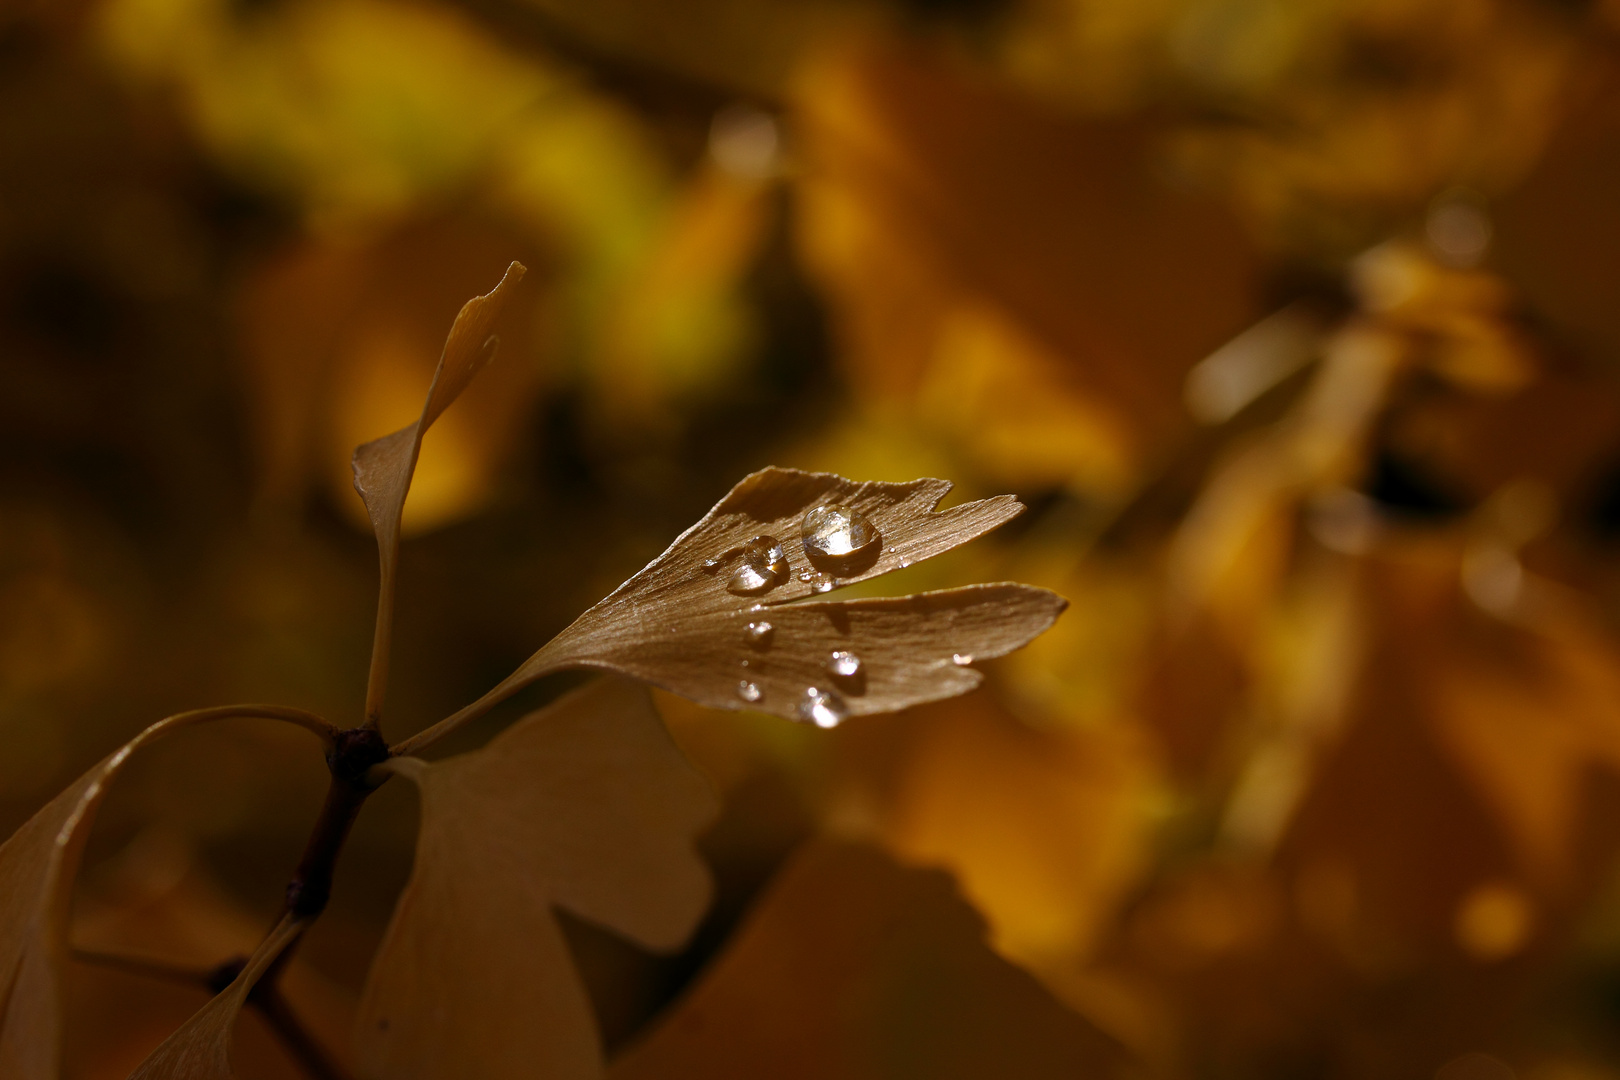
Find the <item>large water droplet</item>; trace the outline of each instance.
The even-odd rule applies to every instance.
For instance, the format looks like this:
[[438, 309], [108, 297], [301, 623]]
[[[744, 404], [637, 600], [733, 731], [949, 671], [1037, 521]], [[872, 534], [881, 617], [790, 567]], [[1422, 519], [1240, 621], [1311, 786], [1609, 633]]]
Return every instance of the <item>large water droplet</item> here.
[[753, 703], [760, 701], [763, 695], [759, 687], [751, 681], [743, 680], [738, 683], [737, 690], [738, 696], [746, 702]]
[[838, 650], [832, 652], [826, 666], [828, 671], [835, 676], [846, 679], [853, 679], [862, 673], [863, 663], [859, 656], [852, 651], [844, 650]]
[[840, 561], [862, 553], [879, 539], [879, 532], [867, 517], [853, 508], [842, 504], [828, 504], [811, 509], [804, 517], [802, 524], [802, 542], [807, 555], [813, 559]]
[[748, 623], [745, 630], [745, 639], [749, 645], [759, 648], [764, 648], [769, 645], [774, 634], [774, 628], [770, 622], [761, 620]]
[[801, 718], [825, 729], [836, 727], [848, 716], [848, 710], [841, 697], [833, 691], [809, 687], [799, 705], [799, 714]]
[[741, 549], [737, 566], [727, 586], [728, 590], [736, 594], [747, 595], [757, 594], [773, 588], [788, 577], [789, 566], [781, 543], [772, 536], [762, 535], [752, 539]]

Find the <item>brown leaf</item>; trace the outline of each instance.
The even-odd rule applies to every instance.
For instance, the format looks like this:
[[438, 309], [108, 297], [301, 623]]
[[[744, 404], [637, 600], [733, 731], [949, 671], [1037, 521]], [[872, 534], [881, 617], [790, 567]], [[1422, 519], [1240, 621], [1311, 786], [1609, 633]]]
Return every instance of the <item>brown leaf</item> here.
[[423, 434], [495, 355], [496, 339], [490, 336], [493, 324], [527, 270], [521, 263], [512, 262], [500, 282], [490, 293], [470, 299], [462, 308], [449, 333], [420, 418], [407, 427], [357, 448], [352, 462], [355, 487], [365, 504], [378, 541], [381, 578], [380, 597], [371, 675], [368, 685], [367, 716], [374, 721], [379, 717], [387, 674], [387, 660], [401, 519]]
[[644, 687], [604, 678], [519, 721], [481, 750], [433, 764], [403, 757], [390, 766], [414, 780], [422, 794], [422, 819], [416, 864], [367, 982], [357, 1022], [356, 1045], [363, 1075], [375, 1078], [436, 1077], [590, 1077], [600, 1072], [601, 1050], [589, 1006], [549, 907], [556, 904], [657, 951], [680, 946], [707, 906], [711, 883], [691, 840], [717, 811], [712, 794], [668, 739]]
[[255, 951], [242, 971], [228, 987], [209, 1002], [153, 1052], [130, 1076], [128, 1080], [231, 1080], [235, 1075], [230, 1062], [231, 1037], [235, 1022], [255, 984], [268, 968], [303, 931], [305, 924], [288, 916], [284, 919]]
[[[415, 749], [551, 671], [580, 667], [614, 670], [719, 708], [753, 708], [800, 720], [808, 687], [835, 693], [848, 716], [879, 713], [970, 691], [983, 679], [970, 662], [1006, 654], [1050, 627], [1068, 602], [1050, 591], [1017, 584], [980, 585], [896, 598], [791, 603], [816, 595], [814, 575], [826, 575], [822, 585], [853, 583], [913, 564], [967, 542], [1019, 514], [1023, 507], [1013, 496], [999, 496], [939, 511], [933, 509], [952, 486], [945, 480], [921, 479], [905, 483], [856, 482], [831, 474], [769, 467], [747, 477], [657, 559], [580, 617], [489, 694], [442, 724], [400, 744], [400, 754]], [[876, 531], [876, 539], [839, 564], [807, 556], [800, 530], [808, 510], [840, 503], [864, 515]], [[786, 565], [766, 587], [740, 596], [727, 585], [746, 556], [743, 548], [759, 536], [779, 540]], [[859, 676], [841, 679], [827, 668], [833, 651], [853, 651], [862, 662]], [[769, 624], [768, 632], [749, 631], [750, 624]]]
[[258, 715], [314, 726], [313, 718], [294, 710], [260, 706], [229, 706], [176, 714], [150, 726], [90, 770], [38, 812], [0, 847], [0, 1075], [10, 1080], [56, 1080], [60, 1052], [61, 1030], [59, 973], [62, 966], [72, 885], [90, 826], [113, 777], [137, 748], [186, 725], [231, 716]]
[[667, 1021], [613, 1065], [614, 1080], [692, 1076], [721, 1080], [768, 1077], [784, 1080], [861, 1080], [880, 1077], [980, 1078], [1107, 1077], [1121, 1073], [1126, 1055], [1110, 1040], [1047, 994], [1031, 976], [996, 956], [983, 941], [983, 923], [940, 872], [903, 869], [872, 848], [823, 842], [800, 853], [779, 875], [723, 955]]

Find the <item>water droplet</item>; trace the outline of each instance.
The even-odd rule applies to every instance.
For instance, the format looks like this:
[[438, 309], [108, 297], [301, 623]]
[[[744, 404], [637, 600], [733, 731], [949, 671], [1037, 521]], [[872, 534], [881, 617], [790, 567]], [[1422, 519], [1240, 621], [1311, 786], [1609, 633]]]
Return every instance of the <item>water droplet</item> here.
[[748, 623], [745, 632], [745, 638], [748, 644], [760, 648], [768, 647], [774, 634], [774, 628], [770, 622], [761, 620]]
[[819, 594], [828, 592], [835, 588], [837, 583], [835, 579], [826, 574], [816, 573], [810, 578], [809, 583], [812, 592]]
[[743, 680], [738, 683], [737, 690], [738, 696], [746, 702], [753, 703], [758, 702], [763, 696], [759, 687], [751, 681]]
[[811, 509], [805, 514], [802, 524], [802, 542], [807, 555], [813, 559], [837, 561], [844, 560], [863, 552], [879, 539], [879, 532], [866, 516], [851, 507], [841, 504], [828, 504]]
[[972, 654], [954, 653], [951, 658], [953, 665], [964, 667], [973, 664], [975, 659]]
[[701, 568], [706, 572], [712, 573], [721, 566], [721, 559], [710, 558], [703, 561]]
[[827, 664], [828, 671], [835, 676], [848, 679], [854, 678], [862, 673], [863, 663], [857, 654], [852, 651], [842, 650], [832, 651]]
[[801, 718], [825, 729], [834, 728], [848, 716], [847, 707], [840, 696], [832, 691], [811, 687], [806, 690], [798, 710]]
[[754, 538], [741, 548], [738, 565], [726, 587], [735, 594], [750, 595], [767, 591], [784, 581], [790, 571], [781, 543], [772, 536], [762, 535]]

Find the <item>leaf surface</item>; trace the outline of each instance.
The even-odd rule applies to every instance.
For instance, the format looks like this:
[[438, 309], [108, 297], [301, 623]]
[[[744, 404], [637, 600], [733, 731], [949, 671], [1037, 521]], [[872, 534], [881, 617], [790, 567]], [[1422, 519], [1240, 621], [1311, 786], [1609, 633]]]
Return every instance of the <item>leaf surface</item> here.
[[65, 948], [67, 916], [72, 884], [93, 817], [105, 795], [109, 782], [137, 747], [194, 718], [183, 715], [155, 723], [82, 776], [37, 813], [0, 847], [0, 1075], [17, 1080], [54, 1080], [58, 1070], [62, 1025], [59, 981]]
[[356, 448], [352, 462], [355, 488], [366, 506], [378, 542], [381, 583], [376, 635], [367, 701], [367, 716], [375, 719], [380, 711], [386, 678], [396, 570], [402, 514], [424, 433], [494, 357], [497, 340], [489, 335], [496, 320], [527, 269], [513, 261], [500, 282], [491, 292], [471, 299], [462, 308], [452, 326], [419, 419], [406, 427]]
[[244, 968], [227, 988], [211, 1000], [162, 1044], [130, 1075], [129, 1080], [231, 1080], [235, 1075], [230, 1062], [231, 1037], [235, 1022], [255, 984], [268, 968], [301, 933], [304, 924], [289, 917], [284, 919], [255, 951]]
[[322, 733], [326, 722], [299, 710], [274, 706], [246, 705], [200, 709], [174, 715], [151, 725], [91, 769], [38, 812], [0, 846], [0, 1076], [10, 1080], [55, 1080], [59, 1070], [62, 1026], [60, 976], [66, 950], [68, 917], [73, 883], [93, 819], [115, 775], [134, 752], [152, 740], [189, 725], [217, 719], [252, 716], [282, 720]]
[[[1047, 590], [1016, 584], [979, 585], [895, 598], [821, 601], [806, 575], [825, 574], [824, 585], [845, 585], [906, 567], [970, 541], [1022, 513], [1022, 503], [1005, 495], [935, 511], [951, 484], [934, 478], [900, 483], [858, 482], [829, 474], [770, 467], [747, 477], [654, 561], [589, 610], [480, 701], [400, 747], [405, 754], [551, 671], [580, 667], [613, 670], [718, 708], [753, 708], [797, 720], [808, 688], [837, 692], [849, 716], [887, 712], [973, 690], [983, 678], [970, 663], [1017, 649], [1051, 625], [1068, 602]], [[837, 503], [863, 514], [877, 532], [877, 539], [842, 564], [808, 556], [801, 534], [808, 511]], [[746, 545], [759, 536], [780, 542], [787, 568], [774, 586], [744, 596], [727, 587]], [[859, 678], [838, 678], [828, 668], [833, 651], [853, 651], [863, 662]], [[749, 635], [750, 623], [771, 627], [761, 639]]]
[[657, 951], [681, 945], [707, 906], [711, 882], [693, 847], [693, 837], [716, 813], [714, 797], [669, 740], [643, 686], [604, 678], [517, 722], [481, 750], [432, 764], [405, 757], [391, 765], [419, 785], [423, 813], [415, 866], [368, 979], [357, 1021], [356, 1046], [363, 1076], [391, 1080], [471, 1076], [488, 1080], [540, 1076], [557, 1080], [598, 1075], [602, 1054], [589, 1005], [550, 907], [558, 905]]
[[902, 868], [873, 847], [822, 841], [806, 847], [782, 870], [720, 958], [654, 1032], [613, 1064], [612, 1080], [699, 1076], [716, 1080], [770, 1077], [785, 1080], [864, 1080], [881, 1077], [982, 1078], [1110, 1077], [1122, 1073], [1127, 1056], [1112, 1040], [1050, 996], [1030, 975], [997, 956], [984, 942], [984, 924], [940, 872]]

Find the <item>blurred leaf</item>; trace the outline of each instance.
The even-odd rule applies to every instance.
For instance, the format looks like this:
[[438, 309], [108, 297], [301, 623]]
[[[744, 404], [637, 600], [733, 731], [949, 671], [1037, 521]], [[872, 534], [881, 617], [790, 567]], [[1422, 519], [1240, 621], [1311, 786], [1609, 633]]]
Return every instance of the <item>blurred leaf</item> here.
[[231, 1065], [232, 1032], [237, 1018], [259, 978], [301, 934], [304, 928], [302, 923], [288, 915], [255, 951], [232, 983], [154, 1051], [152, 1055], [130, 1075], [130, 1080], [231, 1080], [236, 1075]]
[[141, 77], [174, 84], [205, 143], [254, 185], [293, 195], [324, 225], [351, 225], [394, 216], [426, 197], [452, 190], [489, 161], [493, 146], [558, 88], [556, 77], [504, 49], [473, 25], [440, 6], [387, 4], [368, 0], [280, 5], [243, 20], [222, 0], [119, 0], [99, 10], [102, 40], [118, 63]]
[[693, 847], [693, 836], [717, 813], [713, 797], [670, 742], [643, 687], [608, 677], [520, 721], [479, 751], [430, 765], [413, 758], [396, 758], [391, 768], [413, 779], [422, 793], [422, 820], [415, 867], [367, 982], [356, 1027], [358, 1054], [367, 1077], [589, 1077], [599, 1073], [601, 1052], [591, 1012], [549, 907], [559, 905], [658, 951], [682, 944], [709, 902], [710, 880]]
[[983, 924], [940, 873], [902, 869], [874, 849], [822, 841], [805, 848], [783, 869], [720, 957], [674, 1012], [609, 1070], [614, 1080], [697, 1075], [725, 1080], [771, 1076], [794, 1080], [861, 1080], [879, 1077], [975, 1078], [995, 1075], [1027, 1078], [1123, 1075], [1126, 1056], [1105, 1036], [1053, 1000], [1031, 977], [997, 957], [983, 942]]
[[[772, 468], [748, 476], [660, 556], [577, 620], [478, 702], [442, 723], [452, 727], [547, 673], [574, 666], [617, 671], [720, 708], [755, 708], [791, 719], [811, 720], [810, 687], [840, 702], [816, 721], [827, 727], [850, 715], [884, 712], [972, 690], [983, 677], [970, 663], [1014, 650], [1050, 626], [1067, 602], [1051, 592], [1017, 584], [982, 585], [898, 598], [789, 604], [840, 585], [862, 581], [948, 551], [1013, 518], [1023, 507], [1009, 495], [934, 511], [951, 485], [943, 480], [923, 479], [904, 484], [859, 483], [831, 474]], [[846, 556], [810, 556], [803, 539], [808, 513], [840, 504], [864, 516], [874, 534]], [[853, 652], [858, 670], [841, 673], [830, 669], [835, 650]], [[400, 745], [405, 753], [440, 733], [430, 729]], [[749, 589], [733, 590], [734, 576], [755, 574]], [[773, 563], [761, 561], [774, 548]]]
[[965, 896], [988, 921], [996, 951], [1035, 972], [1084, 957], [1147, 864], [1147, 832], [1154, 801], [1149, 753], [1130, 729], [1036, 732], [1002, 711], [991, 694], [925, 706], [915, 718], [916, 742], [901, 756], [886, 835], [891, 848], [906, 862], [943, 866], [955, 875]]
[[1616, 321], [1611, 284], [1620, 265], [1620, 216], [1610, 195], [1620, 174], [1620, 74], [1611, 55], [1599, 51], [1569, 94], [1564, 117], [1535, 169], [1495, 207], [1495, 262], [1558, 332], [1589, 355], [1611, 365], [1620, 359], [1620, 322]]
[[[1085, 439], [1107, 449], [1098, 465], [1117, 468], [1120, 439], [1132, 459], [1184, 427], [1180, 381], [1194, 362], [1244, 325], [1255, 301], [1256, 261], [1238, 225], [1213, 201], [1175, 190], [1154, 168], [1156, 131], [1145, 124], [1074, 120], [965, 67], [893, 46], [824, 57], [798, 84], [804, 168], [799, 239], [807, 260], [831, 296], [850, 387], [859, 400], [902, 400], [945, 376], [931, 373], [961, 347], [945, 339], [960, 311], [989, 311], [1019, 354], [1058, 358], [1019, 365], [1056, 389], [1043, 406], [1056, 411], [1068, 398], [1079, 403], [1070, 422], [1096, 431]], [[979, 396], [993, 429], [1013, 425], [1026, 392]], [[951, 403], [960, 411], [975, 408], [971, 378]], [[935, 403], [950, 396], [946, 383], [928, 394]]]

